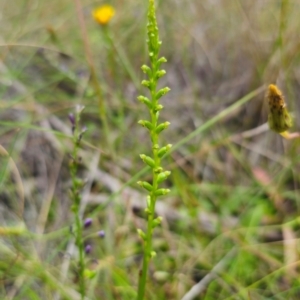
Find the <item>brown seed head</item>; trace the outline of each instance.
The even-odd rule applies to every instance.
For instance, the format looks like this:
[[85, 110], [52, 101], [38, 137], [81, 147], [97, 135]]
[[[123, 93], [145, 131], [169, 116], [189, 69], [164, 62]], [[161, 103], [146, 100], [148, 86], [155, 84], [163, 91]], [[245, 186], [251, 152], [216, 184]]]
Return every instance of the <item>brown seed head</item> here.
[[290, 128], [292, 127], [292, 119], [286, 107], [285, 101], [282, 92], [278, 89], [276, 85], [272, 84], [268, 87], [267, 95], [266, 95], [268, 102], [270, 111], [269, 114], [268, 118], [268, 122], [270, 129], [271, 129], [278, 133], [282, 133], [286, 131]]
[[271, 110], [272, 108], [276, 109], [283, 109], [281, 108], [285, 107], [285, 101], [282, 93], [276, 85], [272, 84], [270, 84], [268, 88], [267, 99]]

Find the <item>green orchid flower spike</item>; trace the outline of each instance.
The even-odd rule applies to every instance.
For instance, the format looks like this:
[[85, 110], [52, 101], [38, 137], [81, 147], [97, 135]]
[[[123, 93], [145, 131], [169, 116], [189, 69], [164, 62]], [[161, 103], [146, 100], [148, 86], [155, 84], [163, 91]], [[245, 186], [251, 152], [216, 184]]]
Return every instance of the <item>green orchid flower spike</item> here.
[[156, 217], [155, 212], [155, 207], [157, 198], [168, 194], [171, 190], [160, 187], [164, 181], [170, 176], [171, 172], [163, 168], [161, 164], [163, 157], [171, 148], [172, 144], [160, 145], [159, 135], [170, 126], [170, 122], [159, 122], [159, 116], [164, 106], [159, 102], [170, 90], [168, 87], [158, 88], [158, 80], [166, 74], [165, 70], [161, 69], [161, 65], [167, 61], [165, 57], [159, 57], [159, 51], [162, 43], [159, 38], [158, 28], [156, 18], [154, 0], [149, 0], [148, 19], [147, 29], [148, 37], [147, 41], [150, 65], [142, 65], [142, 71], [146, 74], [147, 78], [140, 83], [148, 89], [148, 96], [141, 95], [137, 98], [146, 107], [149, 112], [149, 116], [148, 120], [139, 120], [139, 124], [144, 127], [149, 133], [152, 146], [151, 151], [148, 155], [142, 153], [140, 156], [142, 160], [152, 171], [152, 182], [142, 181], [137, 182], [147, 193], [147, 205], [145, 211], [147, 215], [147, 224], [145, 231], [138, 228], [138, 232], [143, 244], [143, 262], [142, 267], [139, 273], [139, 280], [136, 300], [143, 300], [145, 296], [147, 279], [149, 264], [156, 254], [153, 249], [152, 242], [153, 231], [161, 222], [162, 217]]

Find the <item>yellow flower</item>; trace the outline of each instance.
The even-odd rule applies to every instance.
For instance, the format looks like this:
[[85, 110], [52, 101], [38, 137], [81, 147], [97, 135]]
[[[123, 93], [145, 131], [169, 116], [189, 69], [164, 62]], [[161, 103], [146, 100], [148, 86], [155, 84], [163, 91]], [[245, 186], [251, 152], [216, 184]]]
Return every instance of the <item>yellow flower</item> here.
[[271, 129], [278, 133], [283, 133], [292, 127], [292, 119], [286, 107], [286, 104], [282, 93], [278, 88], [276, 85], [271, 84], [268, 88], [267, 97], [268, 102], [270, 111], [268, 118], [268, 122], [270, 129]]
[[97, 23], [98, 22], [101, 25], [106, 25], [111, 19], [114, 16], [115, 12], [114, 8], [112, 6], [108, 5], [104, 5], [99, 7], [92, 12], [93, 17]]

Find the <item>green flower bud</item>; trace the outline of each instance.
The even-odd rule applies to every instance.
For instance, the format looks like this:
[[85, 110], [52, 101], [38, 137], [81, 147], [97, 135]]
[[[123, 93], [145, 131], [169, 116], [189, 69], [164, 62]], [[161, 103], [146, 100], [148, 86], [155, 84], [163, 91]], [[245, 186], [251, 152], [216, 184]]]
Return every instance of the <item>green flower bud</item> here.
[[166, 63], [167, 61], [168, 60], [164, 57], [161, 57], [158, 61], [158, 65], [161, 65], [162, 63]]
[[163, 170], [163, 168], [162, 167], [158, 167], [154, 169], [154, 172], [157, 174], [161, 173]]
[[168, 189], [159, 189], [155, 191], [155, 195], [158, 196], [168, 195], [167, 194], [171, 191]]
[[160, 183], [167, 179], [168, 177], [171, 173], [170, 171], [166, 171], [164, 172], [163, 172], [158, 175], [157, 182]]
[[92, 279], [96, 276], [97, 272], [94, 270], [85, 269], [84, 272], [84, 277], [88, 279]]
[[162, 157], [171, 149], [172, 145], [173, 144], [169, 144], [166, 146], [161, 148], [158, 152], [158, 157], [160, 158]]
[[140, 156], [144, 163], [145, 163], [152, 168], [156, 167], [155, 166], [155, 163], [153, 159], [150, 157], [143, 154], [140, 155]]
[[157, 105], [153, 108], [155, 113], [156, 112], [157, 112], [163, 109], [163, 105], [159, 104]]
[[163, 96], [167, 94], [170, 90], [170, 88], [166, 87], [161, 89], [156, 93], [156, 98], [157, 100], [161, 98]]
[[157, 70], [156, 77], [158, 79], [162, 77], [166, 74], [166, 71], [164, 70], [159, 70], [158, 72]]
[[163, 219], [161, 216], [158, 217], [152, 221], [154, 222], [152, 223], [153, 227], [154, 228], [161, 224], [161, 223]]
[[152, 105], [153, 107], [152, 102], [146, 97], [141, 95], [137, 97], [137, 98], [140, 102], [144, 104], [150, 109], [152, 109]]
[[151, 131], [153, 128], [153, 127], [152, 123], [146, 120], [139, 120], [138, 123], [139, 124]]
[[146, 80], [144, 80], [140, 83], [144, 86], [150, 88], [151, 85], [150, 81]]
[[149, 76], [150, 78], [152, 74], [152, 72], [151, 68], [146, 65], [143, 65], [141, 68], [143, 72]]
[[153, 258], [157, 255], [155, 251], [151, 251], [150, 256], [152, 258]]
[[149, 208], [145, 208], [144, 210], [147, 215], [151, 215], [152, 214]]
[[147, 182], [143, 181], [138, 181], [140, 182], [137, 182], [140, 186], [147, 190], [147, 191], [152, 192], [153, 188], [153, 186]]
[[170, 123], [171, 122], [165, 122], [160, 124], [156, 127], [155, 132], [158, 134], [164, 130], [165, 129], [169, 127]]
[[137, 232], [140, 237], [145, 241], [146, 239], [146, 235], [141, 229], [137, 229]]

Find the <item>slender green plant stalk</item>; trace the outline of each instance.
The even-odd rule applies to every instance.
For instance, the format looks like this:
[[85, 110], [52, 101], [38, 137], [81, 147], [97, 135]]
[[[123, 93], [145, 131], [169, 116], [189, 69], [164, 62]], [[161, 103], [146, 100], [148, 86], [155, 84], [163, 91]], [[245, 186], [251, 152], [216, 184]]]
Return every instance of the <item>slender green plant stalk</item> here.
[[80, 116], [82, 111], [84, 107], [80, 106], [77, 106], [75, 116], [72, 114], [69, 115], [72, 124], [73, 138], [73, 148], [70, 166], [71, 179], [72, 183], [71, 190], [71, 196], [73, 201], [72, 210], [74, 214], [75, 220], [75, 225], [72, 231], [75, 237], [75, 242], [79, 252], [78, 267], [79, 291], [82, 299], [84, 299], [86, 290], [85, 285], [84, 273], [85, 271], [85, 255], [83, 237], [83, 223], [82, 219], [80, 215], [80, 208], [81, 196], [80, 192], [83, 186], [83, 180], [79, 179], [77, 174], [79, 161], [80, 159], [78, 155], [78, 152], [83, 133], [85, 132], [85, 129], [79, 129], [80, 120]]
[[140, 156], [144, 163], [152, 169], [152, 184], [145, 181], [139, 181], [138, 184], [148, 191], [146, 212], [148, 217], [147, 222], [147, 228], [145, 232], [138, 228], [138, 233], [144, 242], [144, 253], [142, 270], [139, 275], [139, 280], [137, 298], [139, 300], [144, 299], [147, 279], [147, 274], [150, 261], [156, 254], [152, 248], [152, 237], [154, 228], [160, 224], [163, 218], [159, 217], [155, 218], [155, 205], [158, 197], [169, 193], [169, 189], [159, 188], [160, 184], [170, 176], [170, 171], [164, 170], [161, 166], [161, 158], [168, 152], [172, 145], [168, 145], [160, 147], [158, 138], [160, 133], [170, 125], [170, 122], [158, 123], [159, 113], [163, 107], [159, 102], [160, 98], [171, 90], [167, 87], [157, 90], [157, 84], [159, 79], [166, 74], [166, 71], [160, 69], [161, 64], [167, 61], [164, 57], [158, 58], [161, 42], [159, 38], [157, 23], [155, 13], [155, 7], [154, 0], [149, 0], [148, 21], [147, 27], [148, 39], [147, 41], [150, 61], [150, 66], [143, 65], [141, 70], [148, 76], [148, 80], [143, 80], [142, 85], [148, 88], [150, 92], [150, 99], [144, 96], [139, 96], [138, 100], [147, 106], [150, 113], [150, 120], [141, 120], [137, 122], [148, 130], [151, 138], [152, 148], [152, 157], [141, 154]]

